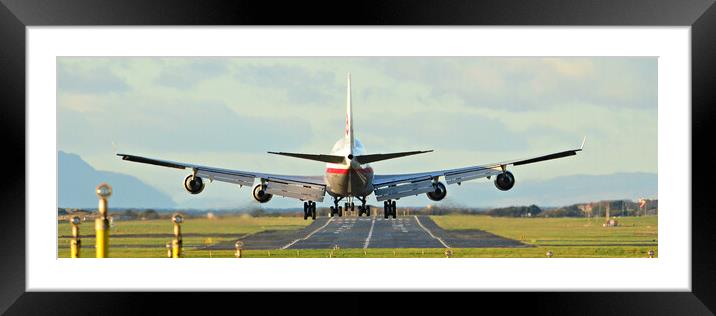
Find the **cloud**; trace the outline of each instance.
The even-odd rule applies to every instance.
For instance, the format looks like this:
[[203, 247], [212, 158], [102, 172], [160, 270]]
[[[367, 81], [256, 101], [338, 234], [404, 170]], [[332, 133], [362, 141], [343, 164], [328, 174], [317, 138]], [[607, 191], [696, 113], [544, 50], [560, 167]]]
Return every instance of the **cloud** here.
[[295, 148], [305, 139], [312, 137], [312, 131], [308, 122], [299, 117], [284, 117], [272, 119], [239, 115], [222, 103], [190, 100], [159, 101], [155, 102], [141, 98], [135, 98], [128, 102], [118, 100], [106, 101], [95, 100], [100, 104], [101, 111], [86, 112], [63, 110], [58, 112], [59, 148], [85, 153], [100, 150], [106, 150], [112, 141], [122, 144], [123, 149], [132, 150], [174, 152], [262, 152], [275, 149], [288, 150]]
[[[361, 135], [372, 144], [378, 145], [381, 150], [387, 150], [392, 146], [398, 144], [405, 149], [433, 149], [437, 146], [441, 149], [450, 150], [477, 147], [487, 151], [510, 151], [523, 149], [527, 147], [525, 135], [513, 132], [498, 120], [492, 119], [474, 113], [454, 113], [439, 111], [405, 113], [394, 119], [361, 120], [359, 127]], [[421, 145], [426, 148], [414, 148]]]
[[71, 67], [63, 63], [58, 63], [57, 74], [57, 83], [58, 91], [92, 94], [102, 94], [116, 92], [124, 92], [129, 90], [129, 87], [125, 81], [116, 75], [106, 66], [100, 66], [87, 69], [80, 69], [80, 67]]
[[[170, 65], [163, 67], [155, 82], [160, 85], [181, 89], [187, 89], [191, 88], [200, 82], [226, 74], [229, 70], [228, 65], [224, 60], [218, 59], [192, 59], [185, 63], [177, 65]], [[175, 60], [169, 59], [170, 63]]]
[[336, 81], [336, 77], [332, 72], [322, 71], [310, 71], [297, 66], [275, 64], [273, 65], [245, 65], [237, 67], [234, 78], [241, 83], [258, 87], [270, 87], [277, 89], [285, 94], [289, 102], [300, 104], [313, 103], [318, 103], [336, 100], [335, 91], [343, 91]]
[[530, 111], [559, 106], [576, 102], [597, 104], [612, 108], [624, 107], [648, 109], [657, 107], [657, 59], [652, 57], [632, 58], [576, 58], [481, 58], [477, 59], [455, 58], [423, 58], [379, 59], [376, 63], [384, 69], [385, 73], [399, 80], [423, 83], [429, 89], [432, 96], [437, 97], [451, 95], [459, 97], [465, 105], [513, 111]]

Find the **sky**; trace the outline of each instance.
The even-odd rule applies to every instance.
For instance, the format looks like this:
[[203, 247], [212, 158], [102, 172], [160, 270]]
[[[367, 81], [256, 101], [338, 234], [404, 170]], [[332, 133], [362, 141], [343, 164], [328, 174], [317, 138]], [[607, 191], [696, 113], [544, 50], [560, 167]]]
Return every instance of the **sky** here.
[[[58, 58], [57, 83], [58, 150], [78, 154], [96, 169], [130, 174], [170, 195], [179, 205], [190, 205], [197, 197], [187, 194], [182, 187], [185, 171], [126, 162], [113, 155], [117, 152], [239, 170], [306, 175], [323, 175], [325, 164], [271, 155], [267, 151], [327, 153], [342, 134], [344, 126], [347, 72], [352, 74], [354, 132], [370, 153], [433, 149], [432, 153], [371, 164], [376, 173], [418, 172], [496, 162], [576, 148], [586, 135], [585, 151], [574, 157], [514, 168], [519, 181], [542, 180], [571, 175], [605, 175], [620, 172], [657, 172], [657, 57], [502, 58], [494, 57], [305, 57], [297, 58], [159, 57], [62, 57]], [[250, 189], [215, 182], [200, 195], [220, 207], [251, 203]]]

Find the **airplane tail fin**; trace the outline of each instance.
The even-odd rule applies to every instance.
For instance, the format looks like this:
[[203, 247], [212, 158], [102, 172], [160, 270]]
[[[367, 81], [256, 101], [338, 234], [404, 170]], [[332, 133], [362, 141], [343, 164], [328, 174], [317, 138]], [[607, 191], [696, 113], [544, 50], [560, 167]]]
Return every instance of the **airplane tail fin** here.
[[355, 144], [353, 130], [352, 108], [351, 85], [351, 76], [348, 72], [347, 81], [347, 89], [346, 112], [345, 135], [349, 144], [349, 154], [351, 155], [353, 154], [354, 144]]

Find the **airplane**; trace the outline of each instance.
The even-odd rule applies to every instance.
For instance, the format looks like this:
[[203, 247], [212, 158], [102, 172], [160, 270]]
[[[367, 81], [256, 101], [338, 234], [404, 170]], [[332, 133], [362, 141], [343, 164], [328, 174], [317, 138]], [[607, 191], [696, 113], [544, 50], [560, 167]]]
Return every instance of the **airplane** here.
[[[205, 189], [204, 177], [211, 182], [217, 181], [253, 187], [252, 195], [255, 200], [261, 203], [269, 202], [274, 195], [297, 199], [304, 202], [304, 221], [308, 218], [316, 219], [316, 202], [323, 202], [326, 193], [333, 198], [333, 204], [330, 208], [330, 216], [342, 216], [344, 211], [355, 211], [354, 198], [362, 203], [358, 207], [358, 216], [371, 216], [370, 206], [365, 204], [369, 195], [374, 194], [377, 200], [383, 203], [383, 218], [396, 218], [396, 201], [403, 197], [425, 194], [430, 200], [439, 201], [445, 198], [447, 194], [446, 185], [457, 184], [474, 179], [495, 177], [494, 184], [501, 191], [511, 190], [515, 183], [515, 176], [507, 170], [507, 166], [517, 166], [576, 155], [584, 147], [585, 137], [580, 147], [536, 157], [451, 169], [405, 174], [376, 174], [370, 164], [385, 160], [431, 152], [432, 150], [371, 154], [367, 153], [362, 143], [355, 137], [352, 112], [351, 77], [348, 73], [345, 126], [344, 135], [334, 145], [329, 154], [314, 154], [278, 152], [267, 153], [327, 163], [325, 173], [321, 176], [307, 176], [285, 175], [227, 169], [149, 158], [127, 154], [118, 154], [123, 160], [192, 171], [184, 180], [184, 187], [190, 194], [199, 194]], [[343, 200], [347, 202], [342, 206], [338, 205]], [[255, 179], [260, 180], [254, 187]]]

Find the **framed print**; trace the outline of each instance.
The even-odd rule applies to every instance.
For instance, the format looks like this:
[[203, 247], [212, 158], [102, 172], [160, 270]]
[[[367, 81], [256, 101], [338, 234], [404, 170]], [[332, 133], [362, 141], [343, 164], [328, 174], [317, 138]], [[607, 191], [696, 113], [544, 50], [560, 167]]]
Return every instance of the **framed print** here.
[[[570, 293], [519, 294], [522, 299], [570, 313], [618, 302], [620, 311], [708, 314], [714, 307], [713, 218], [701, 179], [710, 179], [709, 126], [716, 10], [710, 1], [565, 5], [555, 2], [536, 4], [445, 5], [436, 10], [424, 4], [364, 4], [338, 21], [303, 8], [306, 14], [267, 15], [263, 4], [241, 2], [220, 10], [176, 2], [173, 13], [159, 14], [148, 6], [97, 5], [80, 1], [61, 5], [6, 2], [3, 8], [3, 93], [7, 122], [9, 170], [25, 169], [6, 192], [7, 210], [0, 308], [10, 313], [97, 312], [96, 307], [120, 305], [128, 313], [139, 294], [65, 294], [69, 291], [284, 291], [288, 292], [403, 291], [529, 291]], [[325, 142], [341, 136], [330, 152]]]

